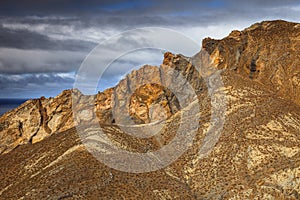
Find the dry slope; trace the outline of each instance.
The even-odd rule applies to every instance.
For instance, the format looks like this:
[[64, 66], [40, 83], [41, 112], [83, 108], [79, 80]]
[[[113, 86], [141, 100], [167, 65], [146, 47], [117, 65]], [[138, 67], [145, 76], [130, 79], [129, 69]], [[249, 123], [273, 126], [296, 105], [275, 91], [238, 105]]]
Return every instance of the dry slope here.
[[[164, 79], [156, 74], [166, 67], [176, 68], [191, 84], [195, 89], [201, 109], [199, 113], [192, 113], [199, 116], [199, 125], [192, 145], [182, 156], [170, 165], [157, 171], [137, 174], [118, 171], [108, 167], [94, 158], [86, 149], [78, 135], [76, 129], [63, 124], [80, 123], [77, 121], [57, 120], [60, 128], [53, 128], [51, 121], [60, 111], [62, 119], [70, 119], [66, 117], [70, 112], [69, 97], [29, 101], [1, 118], [1, 144], [4, 144], [4, 153], [0, 157], [0, 199], [7, 199], [215, 199], [300, 199], [300, 115], [299, 96], [298, 62], [300, 25], [282, 21], [270, 21], [256, 24], [243, 31], [235, 31], [222, 40], [204, 39], [203, 50], [192, 58], [167, 53], [162, 66], [159, 68], [146, 66], [139, 71], [133, 72], [117, 86], [95, 96], [83, 96], [77, 90], [78, 102], [95, 102], [95, 112], [89, 114], [84, 107], [87, 103], [79, 103], [78, 110], [85, 118], [97, 119], [89, 123], [83, 123], [78, 127], [87, 136], [99, 131], [98, 120], [108, 138], [101, 141], [89, 141], [98, 143], [105, 152], [114, 154], [107, 145], [110, 141], [122, 149], [143, 153], [157, 150], [171, 142], [181, 121], [189, 122], [193, 116], [181, 115], [183, 110], [178, 109], [178, 102], [167, 89], [147, 82], [136, 83], [144, 86], [128, 94], [124, 88], [131, 87], [133, 74], [154, 79], [156, 83]], [[213, 67], [223, 70], [221, 74], [224, 85], [217, 90], [216, 96], [224, 94], [227, 99], [226, 120], [220, 136], [209, 155], [202, 151], [202, 146], [214, 140], [210, 125], [216, 123], [209, 118], [213, 113], [211, 99], [206, 86], [212, 81], [213, 76], [202, 78], [192, 65], [203, 62], [203, 56], [207, 53], [211, 58]], [[133, 137], [124, 132], [122, 126], [111, 122], [127, 119], [120, 114], [120, 119], [115, 119], [113, 111], [121, 112], [130, 111], [136, 122], [150, 122], [149, 107], [152, 103], [161, 105], [169, 114], [161, 130], [154, 136], [145, 139]], [[35, 127], [45, 131], [43, 141], [18, 143], [19, 138], [32, 132], [25, 132], [25, 125], [31, 128], [31, 122], [20, 125], [16, 119], [23, 120], [32, 116], [26, 113], [37, 113]], [[46, 107], [55, 101], [58, 108]], [[138, 127], [151, 128], [154, 124], [142, 125]], [[122, 103], [115, 110], [114, 105]], [[61, 96], [70, 95], [68, 91]], [[64, 99], [65, 104], [58, 103]], [[173, 102], [167, 106], [165, 102]], [[58, 112], [50, 112], [53, 108]], [[135, 166], [140, 163], [130, 163]], [[148, 73], [141, 73], [144, 69]], [[137, 102], [137, 107], [132, 103]]]

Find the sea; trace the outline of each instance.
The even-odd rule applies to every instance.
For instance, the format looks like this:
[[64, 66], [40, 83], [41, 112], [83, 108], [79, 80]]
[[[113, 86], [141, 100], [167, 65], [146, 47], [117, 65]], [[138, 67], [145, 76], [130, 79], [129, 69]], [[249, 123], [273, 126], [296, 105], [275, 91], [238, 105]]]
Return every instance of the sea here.
[[1, 116], [6, 112], [11, 110], [17, 107], [29, 99], [0, 99], [0, 116]]

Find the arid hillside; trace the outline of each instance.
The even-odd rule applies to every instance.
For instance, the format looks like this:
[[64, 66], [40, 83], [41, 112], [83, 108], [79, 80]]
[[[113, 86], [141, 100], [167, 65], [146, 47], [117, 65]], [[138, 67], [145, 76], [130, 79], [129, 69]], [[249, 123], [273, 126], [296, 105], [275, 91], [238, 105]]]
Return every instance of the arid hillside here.
[[274, 199], [291, 200], [300, 198], [300, 59], [300, 24], [281, 21], [265, 21], [254, 25], [242, 31], [234, 31], [222, 40], [204, 39], [201, 51], [194, 56], [189, 58], [182, 55], [175, 55], [169, 52], [165, 53], [163, 62], [160, 67], [147, 65], [130, 73], [114, 87], [90, 96], [85, 96], [75, 89], [64, 91], [55, 98], [42, 98], [28, 101], [0, 117], [0, 199], [242, 199]]

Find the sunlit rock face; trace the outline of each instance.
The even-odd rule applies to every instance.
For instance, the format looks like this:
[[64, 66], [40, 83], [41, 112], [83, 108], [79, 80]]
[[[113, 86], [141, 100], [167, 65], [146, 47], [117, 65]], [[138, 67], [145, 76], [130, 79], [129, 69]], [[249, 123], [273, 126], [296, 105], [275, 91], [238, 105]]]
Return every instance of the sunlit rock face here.
[[[26, 102], [19, 107], [1, 116], [0, 121], [1, 126], [0, 133], [0, 137], [1, 145], [0, 152], [3, 153], [8, 152], [20, 145], [30, 143], [35, 143], [40, 141], [55, 132], [67, 130], [75, 126], [72, 118], [71, 97], [71, 91], [65, 91], [56, 97], [47, 99], [45, 98], [30, 100]], [[74, 90], [74, 94], [81, 95], [79, 91]]]
[[[300, 199], [300, 114], [298, 78], [299, 70], [299, 51], [300, 24], [281, 21], [271, 21], [256, 24], [242, 31], [234, 31], [221, 41], [208, 38], [203, 41], [203, 48], [201, 52], [190, 58], [166, 52], [162, 65], [158, 67], [147, 65], [127, 75], [119, 84], [96, 95], [86, 96], [75, 90], [65, 91], [55, 98], [31, 100], [0, 117], [0, 141], [1, 146], [0, 165], [0, 199], [118, 199], [122, 198], [127, 199]], [[172, 142], [180, 126], [188, 127], [194, 115], [199, 117], [199, 123], [192, 144], [180, 157], [169, 165], [156, 171], [144, 173], [132, 173], [119, 171], [97, 160], [82, 142], [83, 138], [78, 136], [79, 129], [85, 137], [97, 133], [100, 126], [106, 136], [97, 141], [90, 141], [97, 144], [101, 151], [113, 156], [115, 152], [109, 144], [127, 151], [142, 153], [156, 152]], [[211, 128], [219, 122], [211, 117], [221, 103], [211, 102], [217, 98], [226, 100], [225, 120], [219, 136], [215, 138]], [[156, 130], [157, 124], [162, 124], [156, 135], [146, 138], [135, 137], [125, 132], [136, 127], [146, 130]], [[223, 84], [214, 93], [215, 99], [210, 91], [214, 75], [219, 68]], [[200, 110], [190, 115], [183, 115], [185, 109], [195, 103], [199, 104]], [[119, 164], [134, 167], [142, 164], [133, 160]], [[203, 146], [217, 141], [209, 150], [203, 151]], [[193, 93], [189, 92], [187, 85], [193, 89]], [[179, 98], [180, 91], [185, 98]], [[177, 154], [174, 149], [170, 155]]]
[[300, 68], [298, 67], [300, 63], [299, 55], [300, 49], [300, 26], [296, 23], [290, 23], [283, 21], [266, 21], [261, 23], [257, 23], [242, 31], [234, 31], [227, 37], [221, 40], [216, 40], [209, 38], [204, 39], [202, 46], [210, 55], [214, 63], [219, 69], [223, 68], [235, 71], [236, 73], [265, 85], [280, 96], [290, 99], [300, 105]]
[[[113, 110], [114, 119], [117, 124], [124, 124], [147, 123], [166, 119], [177, 112], [180, 108], [188, 105], [206, 86], [199, 72], [185, 57], [167, 52], [164, 56], [163, 64], [159, 67], [146, 65], [139, 69], [134, 71], [128, 75], [115, 87], [112, 106]], [[180, 103], [176, 97], [176, 92], [182, 92]]]
[[170, 103], [169, 99], [171, 99], [171, 92], [166, 90], [161, 86], [157, 84], [146, 84], [136, 90], [131, 97], [129, 107], [129, 112], [130, 116], [134, 119], [136, 124], [143, 123], [148, 123], [165, 120], [175, 113], [179, 108], [175, 107], [172, 109], [171, 105], [180, 105], [177, 103]]
[[[39, 142], [54, 133], [67, 130], [79, 124], [86, 124], [94, 122], [98, 122], [101, 124], [120, 124], [125, 125], [142, 124], [156, 122], [168, 119], [172, 115], [183, 107], [187, 106], [205, 86], [204, 82], [199, 73], [185, 57], [167, 52], [165, 56], [163, 63], [160, 67], [147, 65], [144, 66], [138, 70], [134, 70], [129, 74], [114, 87], [106, 90], [95, 95], [83, 95], [78, 89], [66, 90], [54, 98], [42, 98], [28, 101], [19, 107], [7, 113], [0, 118], [0, 138], [1, 144], [0, 149], [0, 153], [6, 153], [20, 145]], [[181, 106], [173, 91], [181, 91], [185, 92], [189, 91], [186, 87], [187, 83], [191, 83], [191, 89], [196, 92], [183, 94], [184, 98]]]

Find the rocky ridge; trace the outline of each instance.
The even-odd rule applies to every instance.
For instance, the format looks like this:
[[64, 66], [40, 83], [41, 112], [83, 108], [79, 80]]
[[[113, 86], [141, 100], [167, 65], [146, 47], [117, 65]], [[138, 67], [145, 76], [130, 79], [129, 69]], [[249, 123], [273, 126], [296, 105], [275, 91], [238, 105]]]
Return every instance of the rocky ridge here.
[[[168, 118], [179, 110], [181, 106], [173, 93], [168, 88], [171, 84], [174, 90], [178, 90], [185, 87], [184, 85], [193, 79], [193, 87], [197, 93], [205, 87], [204, 83], [197, 70], [195, 70], [191, 63], [181, 56], [166, 52], [163, 64], [159, 67], [146, 65], [141, 68], [130, 73], [113, 88], [108, 89], [95, 95], [83, 95], [79, 90], [75, 89], [63, 91], [61, 94], [54, 98], [42, 98], [27, 101], [19, 107], [7, 113], [0, 117], [0, 153], [6, 153], [19, 146], [25, 144], [38, 142], [55, 133], [67, 130], [79, 124], [85, 123], [98, 122], [102, 124], [140, 124], [160, 121]], [[186, 94], [185, 102], [189, 102], [193, 98], [193, 94]], [[182, 72], [182, 83], [178, 83], [177, 76]]]
[[[0, 165], [5, 167], [0, 169], [0, 199], [95, 199], [99, 198], [106, 199], [278, 199], [300, 199], [300, 106], [297, 98], [298, 88], [290, 80], [300, 70], [297, 66], [299, 50], [299, 24], [280, 21], [270, 21], [256, 24], [242, 31], [235, 31], [222, 40], [205, 39], [200, 53], [191, 58], [167, 53], [161, 67], [146, 66], [130, 74], [115, 87], [95, 96], [84, 96], [74, 89], [76, 105], [72, 108], [80, 115], [73, 121], [68, 121], [72, 104], [70, 100], [71, 91], [64, 91], [59, 98], [32, 100], [1, 117], [1, 144], [5, 144], [6, 149], [0, 157]], [[98, 121], [108, 138], [96, 142], [103, 151], [107, 151], [113, 156], [114, 152], [107, 147], [108, 139], [115, 145], [128, 151], [144, 153], [158, 150], [169, 144], [182, 120], [189, 122], [192, 116], [182, 115], [182, 107], [178, 106], [179, 99], [165, 85], [170, 86], [174, 79], [162, 76], [163, 69], [176, 69], [194, 88], [201, 109], [199, 113], [199, 125], [192, 146], [177, 160], [165, 168], [152, 172], [137, 174], [119, 171], [111, 168], [98, 161], [86, 149], [73, 126], [80, 123], [82, 132], [87, 136], [97, 132]], [[211, 125], [215, 123], [210, 117], [213, 113], [209, 87], [215, 70], [201, 69], [199, 74], [195, 69], [201, 67], [201, 62], [215, 69], [221, 69], [221, 76], [224, 84], [216, 91], [215, 96], [220, 97], [225, 94], [227, 99], [225, 123], [217, 142], [208, 154], [203, 154], [202, 147], [214, 140], [211, 133]], [[147, 138], [138, 138], [128, 135], [117, 122], [127, 121], [129, 116], [139, 127], [152, 129], [152, 124], [142, 124], [167, 118], [160, 131], [154, 136]], [[153, 115], [150, 111], [159, 108], [165, 111], [166, 115]], [[18, 123], [25, 117], [36, 121], [36, 125], [32, 126], [26, 122]], [[188, 102], [193, 101], [195, 97], [187, 92]], [[177, 82], [177, 87], [182, 89], [186, 82]], [[20, 138], [30, 138], [19, 144]], [[32, 130], [34, 136], [23, 130]], [[90, 105], [96, 112], [89, 112]], [[36, 113], [32, 118], [27, 113]], [[58, 123], [53, 127], [55, 117]], [[40, 135], [41, 140], [33, 140]], [[133, 77], [139, 77], [137, 83]], [[135, 166], [141, 163], [130, 163]], [[64, 113], [59, 117], [57, 113]], [[86, 120], [86, 124], [79, 121]], [[284, 56], [287, 51], [290, 55]]]
[[216, 66], [220, 69], [225, 69], [232, 70], [245, 77], [248, 77], [266, 86], [280, 96], [293, 101], [298, 104], [300, 104], [300, 89], [299, 85], [300, 81], [300, 68], [298, 67], [300, 63], [299, 50], [300, 52], [300, 26], [298, 23], [294, 23], [279, 20], [275, 21], [268, 21], [257, 23], [242, 31], [232, 31], [228, 36], [221, 40], [216, 40], [209, 38], [203, 40], [202, 46], [210, 55]]

